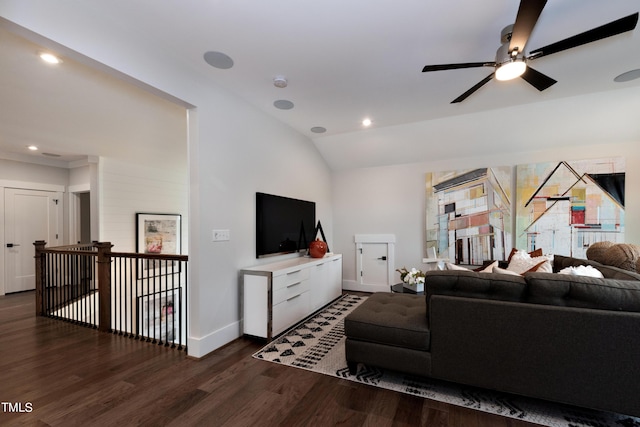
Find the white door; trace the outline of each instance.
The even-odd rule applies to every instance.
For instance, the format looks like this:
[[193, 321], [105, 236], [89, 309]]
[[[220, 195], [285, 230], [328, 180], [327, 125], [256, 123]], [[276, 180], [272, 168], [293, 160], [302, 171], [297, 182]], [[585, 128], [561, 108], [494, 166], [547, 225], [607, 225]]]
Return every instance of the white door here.
[[62, 193], [56, 192], [5, 188], [5, 240], [6, 244], [4, 249], [5, 263], [5, 292], [9, 293], [35, 289], [35, 263], [34, 259], [35, 249], [33, 243], [37, 240], [43, 240], [47, 242], [47, 246], [58, 246], [61, 238], [62, 228]]
[[362, 243], [360, 250], [361, 264], [360, 283], [368, 285], [392, 285], [388, 282], [389, 274], [389, 260], [388, 247], [387, 243]]

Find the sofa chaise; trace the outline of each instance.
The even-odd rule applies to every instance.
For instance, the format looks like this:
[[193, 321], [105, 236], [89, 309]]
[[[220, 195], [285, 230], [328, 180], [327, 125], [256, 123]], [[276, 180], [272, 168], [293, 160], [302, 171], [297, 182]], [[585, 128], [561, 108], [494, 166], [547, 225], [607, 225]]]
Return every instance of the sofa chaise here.
[[355, 372], [358, 363], [490, 389], [640, 417], [640, 274], [596, 262], [555, 255], [552, 270], [557, 271], [568, 266], [591, 265], [600, 270], [606, 278], [598, 278], [551, 273], [531, 272], [522, 276], [468, 271], [430, 271], [426, 273], [425, 296], [403, 293], [375, 293], [345, 318], [346, 358], [350, 371]]

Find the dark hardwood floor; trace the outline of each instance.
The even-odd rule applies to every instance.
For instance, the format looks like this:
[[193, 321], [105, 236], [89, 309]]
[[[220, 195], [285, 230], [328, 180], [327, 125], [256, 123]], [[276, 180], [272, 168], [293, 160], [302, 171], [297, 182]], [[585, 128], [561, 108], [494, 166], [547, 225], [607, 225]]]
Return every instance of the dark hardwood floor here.
[[486, 426], [532, 426], [532, 424], [377, 388], [255, 359], [250, 356], [264, 344], [245, 338], [238, 339], [201, 359], [189, 358], [182, 352], [34, 315], [34, 292], [0, 296], [0, 402], [0, 425], [63, 426], [143, 425], [150, 426], [459, 426], [467, 427]]

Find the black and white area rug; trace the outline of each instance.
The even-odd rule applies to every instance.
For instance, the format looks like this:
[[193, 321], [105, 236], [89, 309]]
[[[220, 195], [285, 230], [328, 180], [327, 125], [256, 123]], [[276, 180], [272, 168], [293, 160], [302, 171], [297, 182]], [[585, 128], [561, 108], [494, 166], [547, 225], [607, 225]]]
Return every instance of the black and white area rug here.
[[384, 370], [359, 365], [357, 374], [350, 375], [344, 354], [344, 317], [365, 300], [365, 296], [346, 295], [315, 315], [307, 319], [280, 336], [252, 356], [256, 358], [289, 366], [308, 370], [344, 379], [482, 411], [522, 420], [546, 426], [569, 427], [593, 426], [598, 427], [640, 427], [640, 418], [636, 418], [612, 413], [594, 411], [502, 393]]

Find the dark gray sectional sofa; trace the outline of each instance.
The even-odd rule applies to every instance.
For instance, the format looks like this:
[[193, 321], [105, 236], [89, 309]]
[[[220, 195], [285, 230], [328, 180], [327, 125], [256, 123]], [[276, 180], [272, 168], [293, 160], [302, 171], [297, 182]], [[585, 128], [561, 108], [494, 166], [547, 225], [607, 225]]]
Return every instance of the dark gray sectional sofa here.
[[554, 272], [568, 266], [591, 264], [603, 272], [605, 279], [549, 273], [527, 273], [523, 276], [465, 271], [429, 271], [426, 276], [425, 296], [385, 293], [375, 293], [345, 319], [346, 359], [353, 372], [359, 363], [491, 389], [640, 417], [640, 274], [574, 258], [555, 256]]

